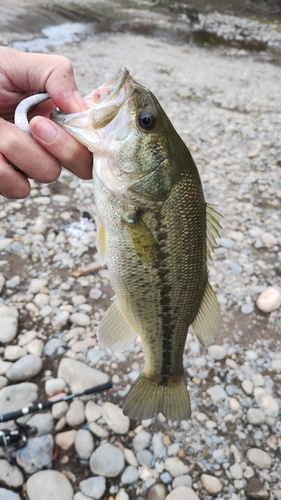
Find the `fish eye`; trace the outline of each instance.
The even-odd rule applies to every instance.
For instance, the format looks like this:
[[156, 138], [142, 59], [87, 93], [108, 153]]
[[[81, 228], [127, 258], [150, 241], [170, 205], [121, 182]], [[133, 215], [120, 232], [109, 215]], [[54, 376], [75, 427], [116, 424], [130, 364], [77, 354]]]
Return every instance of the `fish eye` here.
[[154, 128], [156, 123], [156, 119], [154, 115], [151, 111], [143, 111], [145, 112], [141, 112], [138, 117], [138, 122], [141, 128], [145, 130], [150, 130]]

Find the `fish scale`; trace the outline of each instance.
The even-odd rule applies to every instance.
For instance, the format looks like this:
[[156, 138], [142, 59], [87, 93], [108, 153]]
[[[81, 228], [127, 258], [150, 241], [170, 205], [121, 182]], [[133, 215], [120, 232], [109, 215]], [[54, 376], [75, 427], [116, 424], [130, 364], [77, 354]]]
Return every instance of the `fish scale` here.
[[[102, 263], [107, 263], [113, 288], [116, 294], [114, 301], [100, 322], [97, 332], [100, 343], [113, 349], [126, 350], [133, 342], [138, 333], [141, 337], [145, 352], [145, 366], [126, 397], [123, 412], [135, 419], [147, 419], [161, 412], [168, 418], [175, 420], [188, 419], [190, 415], [190, 403], [182, 360], [188, 330], [190, 326], [201, 343], [207, 345], [214, 337], [220, 327], [220, 313], [217, 300], [208, 280], [207, 261], [210, 257], [220, 228], [220, 216], [212, 206], [206, 204], [198, 171], [190, 153], [153, 94], [133, 80], [125, 67], [111, 80], [85, 98], [90, 110], [70, 115], [58, 112], [53, 115], [53, 119], [89, 148], [94, 154], [93, 176], [94, 194], [97, 211], [97, 240], [98, 254]], [[96, 95], [106, 96], [96, 104]]]

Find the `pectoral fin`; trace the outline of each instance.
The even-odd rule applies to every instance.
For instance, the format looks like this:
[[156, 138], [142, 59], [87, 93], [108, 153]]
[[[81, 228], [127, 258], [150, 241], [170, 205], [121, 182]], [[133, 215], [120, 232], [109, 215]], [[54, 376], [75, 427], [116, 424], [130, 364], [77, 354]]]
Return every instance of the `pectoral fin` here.
[[216, 238], [218, 238], [219, 237], [221, 228], [220, 221], [223, 218], [222, 215], [217, 212], [212, 205], [208, 204], [206, 204], [206, 208], [207, 230], [207, 259], [211, 259], [211, 254], [213, 251], [214, 247], [216, 243]]
[[214, 337], [217, 333], [220, 327], [221, 321], [221, 317], [219, 305], [215, 294], [210, 284], [207, 283], [204, 295], [201, 304], [200, 308], [196, 317], [191, 326], [194, 333], [202, 345], [208, 345], [212, 341]]
[[124, 313], [118, 301], [115, 301], [106, 312], [98, 326], [97, 333], [98, 340], [103, 346], [108, 347], [114, 350], [119, 350], [123, 351], [132, 345], [137, 334], [135, 328]]
[[101, 220], [99, 215], [97, 215], [96, 223], [97, 227], [97, 238], [96, 242], [98, 253], [98, 258], [101, 265], [105, 265], [107, 260], [106, 249], [106, 235], [105, 228]]
[[152, 263], [158, 261], [158, 244], [153, 235], [151, 231], [144, 222], [140, 216], [136, 221], [130, 222], [124, 221], [129, 231], [132, 241], [135, 250], [140, 260], [145, 263]]

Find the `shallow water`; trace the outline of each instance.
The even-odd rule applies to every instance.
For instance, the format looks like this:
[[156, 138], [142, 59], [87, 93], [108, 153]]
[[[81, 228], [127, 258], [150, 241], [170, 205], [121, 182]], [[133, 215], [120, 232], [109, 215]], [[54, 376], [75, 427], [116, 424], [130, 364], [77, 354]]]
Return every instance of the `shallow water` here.
[[59, 25], [46, 27], [41, 30], [43, 36], [34, 38], [31, 40], [13, 42], [9, 44], [10, 47], [27, 52], [39, 52], [48, 53], [51, 47], [72, 42], [77, 42], [83, 38], [90, 35], [93, 31], [93, 27], [92, 23], [66, 22]]

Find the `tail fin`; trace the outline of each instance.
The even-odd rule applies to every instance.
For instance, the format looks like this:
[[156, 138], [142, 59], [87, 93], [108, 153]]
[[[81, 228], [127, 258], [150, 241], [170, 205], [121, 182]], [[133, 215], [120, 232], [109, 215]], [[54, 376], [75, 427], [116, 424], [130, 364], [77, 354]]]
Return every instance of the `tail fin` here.
[[178, 420], [185, 420], [189, 419], [191, 414], [189, 394], [188, 393], [184, 374], [177, 379], [177, 381], [166, 385], [157, 383], [156, 381], [146, 377], [143, 371], [140, 375], [132, 387], [126, 398], [123, 413], [132, 418], [138, 420], [144, 420], [156, 416], [160, 411], [167, 419]]

